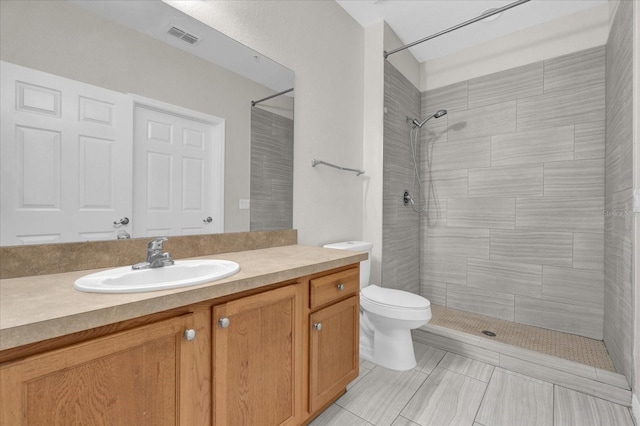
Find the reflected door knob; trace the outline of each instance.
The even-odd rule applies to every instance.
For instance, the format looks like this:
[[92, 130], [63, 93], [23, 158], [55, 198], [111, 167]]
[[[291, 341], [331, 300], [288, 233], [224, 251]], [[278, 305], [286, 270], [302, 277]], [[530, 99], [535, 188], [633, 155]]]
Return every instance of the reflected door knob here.
[[221, 328], [228, 328], [230, 324], [230, 322], [229, 318], [225, 317], [224, 317], [219, 320], [219, 324]]
[[124, 217], [118, 220], [113, 222], [114, 225], [126, 225], [129, 223], [129, 219], [128, 217]]
[[213, 220], [211, 216], [209, 216], [204, 219], [203, 220], [204, 223], [208, 224], [212, 222]]
[[195, 329], [188, 329], [184, 331], [184, 336], [187, 341], [191, 341], [195, 339], [197, 334]]

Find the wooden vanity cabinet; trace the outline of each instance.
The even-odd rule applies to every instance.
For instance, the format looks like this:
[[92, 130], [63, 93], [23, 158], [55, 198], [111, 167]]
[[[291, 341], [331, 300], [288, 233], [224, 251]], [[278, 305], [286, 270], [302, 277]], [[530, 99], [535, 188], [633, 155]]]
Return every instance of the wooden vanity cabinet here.
[[344, 392], [348, 384], [359, 375], [359, 268], [352, 268], [346, 270], [318, 277], [310, 280], [309, 355], [309, 411], [314, 414]]
[[247, 292], [84, 331], [0, 353], [0, 426], [43, 425], [119, 425], [254, 426], [297, 425], [306, 424], [346, 390], [346, 385], [358, 376], [359, 298], [359, 268], [356, 264]]
[[238, 299], [213, 307], [213, 378], [214, 386], [213, 409], [213, 424], [221, 426], [249, 425], [300, 425], [302, 416], [302, 337], [303, 331], [302, 306], [302, 286], [297, 283]]
[[197, 340], [187, 340], [184, 336], [185, 330], [196, 330], [195, 314], [187, 314], [129, 330], [115, 333], [0, 365], [0, 424], [4, 426], [35, 425], [150, 425], [191, 425], [208, 424], [195, 395], [203, 387], [202, 378], [195, 374], [199, 361]]

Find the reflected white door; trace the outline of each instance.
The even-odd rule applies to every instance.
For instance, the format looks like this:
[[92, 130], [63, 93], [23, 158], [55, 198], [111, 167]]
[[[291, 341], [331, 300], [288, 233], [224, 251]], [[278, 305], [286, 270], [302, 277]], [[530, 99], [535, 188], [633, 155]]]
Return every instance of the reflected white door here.
[[176, 112], [138, 103], [135, 107], [134, 142], [134, 212], [133, 233], [134, 237], [147, 237], [217, 233], [224, 232], [224, 122], [214, 117], [204, 121], [201, 114], [187, 116], [183, 110]]
[[0, 65], [2, 98], [1, 111], [1, 177], [2, 221], [0, 245], [11, 245], [113, 239], [121, 228], [113, 223], [123, 217], [132, 217], [131, 199], [133, 106], [130, 96], [9, 63], [3, 61]]

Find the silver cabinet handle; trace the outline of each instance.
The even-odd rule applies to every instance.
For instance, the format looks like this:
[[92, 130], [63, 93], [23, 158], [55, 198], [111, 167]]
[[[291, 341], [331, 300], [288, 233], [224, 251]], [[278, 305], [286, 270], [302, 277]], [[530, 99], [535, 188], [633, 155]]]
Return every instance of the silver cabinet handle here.
[[195, 329], [188, 329], [184, 331], [184, 336], [187, 341], [191, 341], [195, 339], [197, 334]]
[[204, 219], [203, 218], [203, 222], [208, 224], [212, 222], [213, 220], [211, 216], [209, 216]]
[[230, 324], [230, 322], [229, 318], [225, 317], [224, 317], [219, 320], [219, 326], [222, 328], [228, 328]]
[[343, 283], [339, 283], [337, 286], [337, 289], [340, 291], [344, 291], [345, 289], [345, 285]]
[[322, 329], [322, 323], [314, 323], [313, 328], [318, 331], [321, 331]]

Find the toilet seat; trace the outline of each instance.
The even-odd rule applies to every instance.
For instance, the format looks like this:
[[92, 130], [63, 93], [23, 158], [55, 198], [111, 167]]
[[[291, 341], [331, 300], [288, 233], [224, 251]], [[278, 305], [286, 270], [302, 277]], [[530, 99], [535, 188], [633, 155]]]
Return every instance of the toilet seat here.
[[384, 317], [407, 320], [427, 320], [431, 318], [429, 300], [421, 296], [405, 291], [394, 289], [384, 288], [374, 285], [369, 285], [361, 290], [361, 305], [364, 310]]

